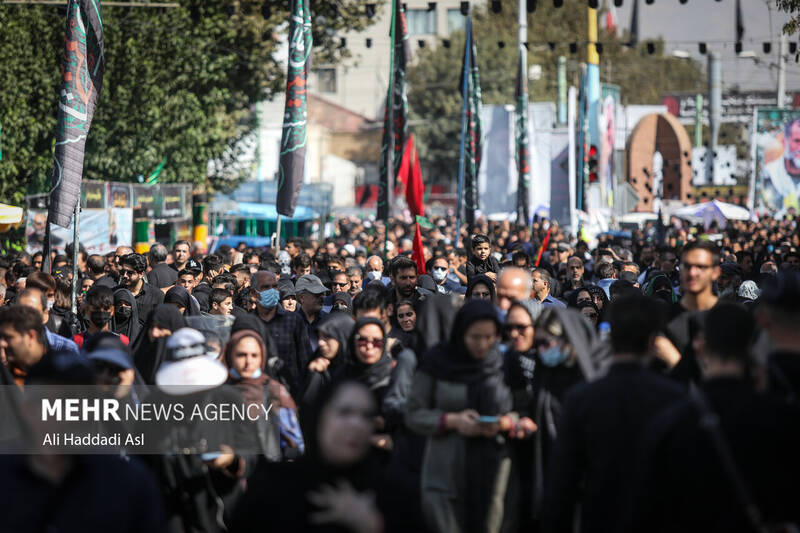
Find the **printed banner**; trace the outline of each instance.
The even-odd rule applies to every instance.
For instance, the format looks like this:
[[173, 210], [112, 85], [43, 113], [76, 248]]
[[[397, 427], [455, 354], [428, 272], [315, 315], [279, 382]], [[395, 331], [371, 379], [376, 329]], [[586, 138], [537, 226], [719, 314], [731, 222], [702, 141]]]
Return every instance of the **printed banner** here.
[[[105, 209], [82, 209], [80, 215], [80, 242], [90, 254], [104, 254], [110, 252], [123, 245], [131, 246], [133, 241], [133, 208], [107, 208]], [[29, 210], [26, 224], [27, 250], [30, 254], [42, 250], [44, 241], [47, 215], [47, 211]], [[62, 249], [73, 240], [73, 227], [71, 222], [67, 229], [53, 224], [50, 227], [51, 249]]]
[[757, 114], [757, 134], [755, 138], [757, 153], [756, 205], [759, 212], [768, 212], [774, 216], [781, 216], [785, 214], [800, 213], [800, 111], [781, 109], [758, 109]]

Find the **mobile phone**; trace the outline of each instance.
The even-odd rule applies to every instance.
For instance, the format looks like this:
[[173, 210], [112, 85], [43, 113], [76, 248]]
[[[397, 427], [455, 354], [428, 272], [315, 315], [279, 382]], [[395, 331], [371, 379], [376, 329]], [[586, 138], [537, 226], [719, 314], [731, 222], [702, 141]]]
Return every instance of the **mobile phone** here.
[[478, 423], [490, 424], [499, 422], [499, 417], [497, 416], [479, 416], [478, 421]]
[[204, 461], [212, 461], [218, 458], [222, 455], [222, 452], [217, 451], [219, 452], [209, 452], [203, 453], [200, 458]]

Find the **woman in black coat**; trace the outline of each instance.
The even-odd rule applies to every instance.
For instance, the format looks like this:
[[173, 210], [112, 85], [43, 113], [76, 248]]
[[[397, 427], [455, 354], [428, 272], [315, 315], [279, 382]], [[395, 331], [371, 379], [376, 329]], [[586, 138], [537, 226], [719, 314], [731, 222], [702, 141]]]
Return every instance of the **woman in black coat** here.
[[248, 490], [235, 511], [230, 530], [241, 533], [270, 531], [337, 532], [354, 531], [374, 533], [420, 531], [414, 500], [406, 497], [386, 475], [373, 454], [370, 440], [373, 433], [376, 408], [373, 395], [363, 383], [345, 379], [331, 384], [323, 389], [314, 408], [305, 414], [307, 430], [306, 435], [307, 453], [297, 462], [272, 464], [262, 461], [256, 471], [248, 480]]

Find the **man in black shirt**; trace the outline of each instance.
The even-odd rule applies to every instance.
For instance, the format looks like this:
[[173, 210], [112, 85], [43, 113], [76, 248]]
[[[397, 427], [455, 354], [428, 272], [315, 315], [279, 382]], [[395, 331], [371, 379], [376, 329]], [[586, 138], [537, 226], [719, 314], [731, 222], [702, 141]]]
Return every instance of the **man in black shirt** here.
[[144, 326], [151, 312], [156, 306], [164, 301], [164, 293], [159, 289], [145, 282], [144, 277], [146, 266], [146, 261], [143, 255], [135, 253], [131, 253], [123, 257], [120, 262], [120, 286], [129, 290], [135, 297], [140, 324]]
[[271, 338], [277, 351], [277, 355], [284, 364], [279, 374], [286, 382], [293, 397], [299, 398], [307, 366], [311, 358], [309, 342], [306, 328], [300, 316], [296, 313], [286, 311], [279, 304], [278, 278], [270, 271], [259, 271], [251, 278], [251, 287], [257, 290], [259, 294], [259, 300], [256, 308], [256, 312], [264, 328], [264, 333]]
[[168, 287], [174, 286], [178, 277], [178, 272], [166, 264], [166, 260], [168, 252], [166, 247], [163, 244], [157, 243], [150, 248], [148, 255], [149, 262], [151, 269], [147, 276], [148, 283], [160, 289]]

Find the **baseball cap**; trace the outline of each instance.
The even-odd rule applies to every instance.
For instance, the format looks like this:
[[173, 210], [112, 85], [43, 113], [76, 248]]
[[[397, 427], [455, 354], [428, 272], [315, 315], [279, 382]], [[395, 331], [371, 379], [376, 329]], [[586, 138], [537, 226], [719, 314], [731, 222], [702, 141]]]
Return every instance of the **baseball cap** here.
[[314, 294], [324, 294], [327, 290], [327, 289], [316, 275], [310, 274], [300, 276], [295, 285], [296, 293], [307, 292]]
[[202, 268], [199, 262], [194, 259], [190, 258], [187, 262], [184, 268], [189, 270], [198, 271], [202, 271]]
[[559, 252], [566, 252], [570, 251], [570, 247], [568, 243], [564, 242], [559, 242], [557, 246]]
[[207, 356], [208, 351], [203, 334], [193, 328], [180, 328], [171, 335], [167, 341], [167, 358], [157, 372], [155, 380], [157, 386], [168, 394], [183, 395], [212, 389], [222, 384], [226, 381], [228, 373], [224, 365], [215, 359]]
[[131, 357], [129, 354], [122, 350], [110, 348], [100, 348], [88, 354], [89, 360], [96, 361], [101, 361], [113, 364], [125, 370], [132, 369], [134, 365]]

